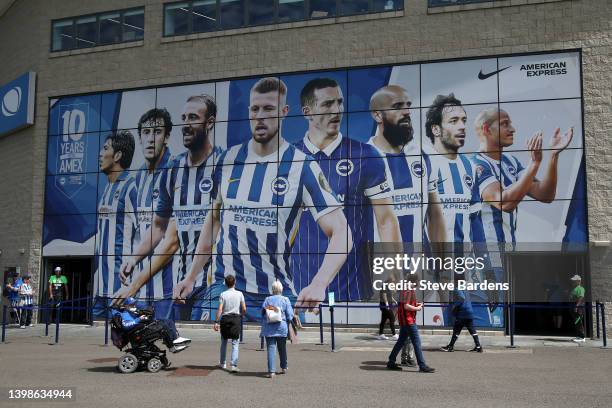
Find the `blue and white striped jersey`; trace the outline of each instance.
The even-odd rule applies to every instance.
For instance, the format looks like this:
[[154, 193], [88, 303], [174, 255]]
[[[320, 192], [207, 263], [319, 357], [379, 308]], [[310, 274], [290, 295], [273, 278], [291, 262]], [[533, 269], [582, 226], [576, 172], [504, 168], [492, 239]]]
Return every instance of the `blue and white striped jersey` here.
[[431, 161], [433, 174], [436, 184], [441, 207], [445, 222], [447, 241], [461, 244], [470, 242], [471, 231], [470, 224], [470, 214], [477, 211], [480, 207], [479, 195], [474, 187], [474, 175], [473, 166], [468, 157], [459, 154], [456, 159], [450, 159], [443, 155], [429, 155]]
[[[329, 183], [339, 202], [343, 204], [343, 210], [352, 234], [353, 244], [346, 261], [335, 278], [330, 284], [328, 290], [336, 293], [338, 301], [364, 300], [370, 298], [372, 291], [368, 261], [363, 257], [367, 252], [364, 247], [367, 241], [373, 240], [374, 218], [370, 200], [389, 197], [390, 193], [384, 169], [384, 163], [380, 154], [370, 145], [338, 135], [335, 140], [322, 150], [313, 144], [306, 134], [303, 140], [296, 145], [298, 149], [311, 156], [316, 160]], [[295, 287], [300, 290], [309, 284], [320, 268], [328, 243], [328, 238], [318, 226], [312, 216], [305, 214], [300, 221], [299, 233], [291, 255]]]
[[104, 189], [98, 205], [98, 215], [96, 245], [96, 272], [94, 278], [94, 295], [99, 296], [111, 296], [122, 286], [119, 277], [119, 270], [123, 260], [123, 255], [132, 255], [135, 244], [138, 240], [138, 223], [136, 214], [137, 202], [137, 192], [135, 180], [127, 170], [121, 173], [115, 182], [108, 183]]
[[222, 203], [220, 232], [215, 247], [215, 281], [222, 281], [227, 274], [236, 275], [236, 289], [250, 293], [270, 294], [273, 282], [277, 279], [282, 283], [287, 295], [296, 294], [289, 259], [292, 244], [298, 231], [299, 220], [304, 209], [309, 210], [315, 220], [339, 207], [339, 204], [332, 193], [328, 183], [316, 162], [281, 138], [279, 150], [266, 157], [260, 157], [253, 151], [252, 140], [228, 149], [221, 157], [216, 166], [214, 180], [216, 201]]
[[[383, 155], [388, 182], [392, 193], [393, 210], [399, 220], [402, 241], [406, 243], [427, 243], [428, 239], [425, 232], [425, 217], [428, 207], [428, 199], [427, 194], [431, 191], [435, 191], [435, 177], [433, 176], [430, 156], [423, 152], [415, 142], [408, 143], [400, 154], [386, 153], [379, 150], [374, 144], [372, 139], [368, 142]], [[375, 230], [375, 241], [381, 241]]]
[[[145, 235], [151, 233], [150, 229], [154, 212], [157, 207], [160, 192], [159, 183], [161, 176], [172, 160], [169, 150], [166, 147], [157, 168], [150, 172], [147, 164], [144, 164], [136, 176], [137, 196], [137, 200], [138, 206], [137, 210], [138, 222], [140, 233], [140, 239], [143, 239]], [[172, 295], [173, 285], [177, 280], [176, 274], [177, 268], [173, 277], [173, 256], [168, 262], [161, 271], [154, 275], [138, 293], [138, 298], [143, 298], [159, 300], [165, 297]], [[148, 269], [145, 273], [151, 273]]]
[[502, 190], [508, 188], [520, 178], [525, 169], [518, 159], [512, 155], [502, 153], [500, 162], [482, 153], [477, 153], [472, 156], [475, 172], [475, 183], [481, 204], [482, 209], [479, 213], [479, 218], [484, 231], [484, 236], [474, 237], [474, 242], [501, 243], [515, 243], [515, 233], [517, 224], [518, 208], [511, 212], [502, 211], [498, 209], [486, 202], [482, 201], [481, 196], [484, 189], [492, 183], [500, 181]]
[[[210, 195], [213, 188], [213, 154], [197, 166], [190, 166], [188, 162], [188, 152], [183, 152], [172, 161], [170, 167], [161, 174], [160, 183], [159, 198], [157, 203], [156, 214], [165, 218], [175, 217], [179, 244], [179, 253], [178, 272], [174, 274], [177, 281], [182, 281], [190, 270], [202, 225], [211, 206]], [[206, 277], [203, 270], [196, 276], [195, 287], [206, 286]]]

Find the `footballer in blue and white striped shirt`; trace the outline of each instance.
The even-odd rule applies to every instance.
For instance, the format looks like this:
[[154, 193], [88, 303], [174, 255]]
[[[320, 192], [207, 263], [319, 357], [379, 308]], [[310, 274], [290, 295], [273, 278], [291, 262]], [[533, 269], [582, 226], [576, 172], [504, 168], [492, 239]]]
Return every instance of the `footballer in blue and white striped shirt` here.
[[375, 136], [368, 142], [379, 150], [385, 161], [388, 181], [392, 192], [393, 209], [399, 221], [402, 241], [406, 243], [424, 243], [425, 250], [429, 250], [429, 242], [443, 243], [446, 239], [444, 218], [440, 206], [427, 204], [439, 202], [438, 194], [429, 156], [421, 150], [418, 142], [413, 139], [414, 132], [410, 114], [411, 99], [404, 88], [396, 85], [388, 85], [377, 90], [370, 99], [370, 111], [377, 125]]
[[[300, 94], [302, 112], [308, 123], [308, 130], [302, 141], [296, 144], [299, 149], [316, 160], [338, 199], [343, 205], [343, 210], [353, 237], [353, 246], [342, 250], [348, 252], [347, 260], [329, 287], [329, 292], [335, 292], [337, 301], [369, 300], [373, 292], [371, 275], [365, 257], [364, 245], [373, 239], [372, 234], [376, 220], [377, 232], [384, 242], [401, 242], [398, 220], [391, 207], [391, 193], [387, 180], [383, 158], [373, 146], [343, 136], [339, 131], [344, 111], [344, 100], [341, 86], [332, 78], [315, 78], [306, 83]], [[313, 276], [319, 271], [323, 257], [317, 255], [325, 252], [327, 245], [326, 237], [310, 214], [305, 214], [300, 221], [299, 231], [291, 257], [295, 283], [300, 288], [309, 285]]]
[[[216, 236], [213, 267], [214, 282], [207, 294], [214, 298], [224, 289], [223, 280], [225, 275], [235, 275], [237, 289], [244, 292], [246, 300], [261, 301], [272, 292], [272, 285], [277, 279], [284, 285], [285, 295], [296, 298], [289, 262], [292, 241], [297, 231], [301, 212], [308, 209], [330, 240], [321, 267], [309, 286], [303, 288], [297, 297], [297, 305], [313, 307], [325, 299], [326, 289], [346, 259], [345, 246], [352, 240], [341, 207], [332, 193], [328, 183], [317, 163], [282, 138], [280, 134], [281, 124], [289, 109], [286, 103], [287, 89], [285, 84], [277, 78], [262, 78], [252, 88], [250, 94], [249, 116], [252, 138], [246, 142], [228, 149], [221, 157], [215, 168], [213, 207], [201, 229], [195, 258], [189, 276], [175, 287], [175, 298], [184, 298], [189, 295], [198, 272], [211, 257]], [[260, 308], [254, 308], [254, 317], [261, 317]]]
[[[134, 252], [134, 256], [122, 265], [122, 274], [129, 275], [133, 270], [135, 265], [153, 252], [163, 239], [177, 239], [179, 250], [178, 271], [174, 285], [190, 271], [197, 241], [205, 218], [210, 208], [210, 194], [212, 189], [213, 149], [211, 138], [217, 110], [214, 99], [207, 95], [196, 95], [188, 98], [182, 113], [182, 125], [183, 143], [187, 150], [176, 157], [162, 174], [159, 183], [159, 196], [150, 231], [147, 232]], [[192, 286], [206, 286], [203, 264], [191, 282]], [[151, 269], [151, 274], [155, 273], [161, 268], [159, 264]], [[166, 255], [174, 252], [170, 250]]]
[[440, 202], [435, 204], [440, 206], [445, 219], [446, 235], [448, 241], [455, 244], [454, 255], [461, 256], [463, 252], [464, 244], [471, 242], [471, 232], [470, 215], [480, 209], [479, 197], [474, 188], [474, 172], [472, 163], [467, 156], [459, 154], [459, 150], [464, 146], [466, 137], [467, 114], [460, 101], [452, 93], [448, 95], [437, 95], [427, 112], [425, 127], [427, 137], [430, 139], [436, 154], [430, 155], [432, 170]]
[[542, 132], [537, 132], [527, 142], [527, 149], [530, 155], [530, 162], [525, 166], [513, 155], [503, 152], [504, 148], [513, 145], [515, 129], [509, 115], [506, 111], [493, 107], [479, 113], [475, 121], [475, 128], [480, 140], [479, 152], [472, 157], [475, 168], [475, 186], [479, 195], [482, 207], [478, 215], [484, 230], [484, 237], [474, 238], [474, 242], [515, 243], [519, 203], [528, 195], [539, 202], [549, 203], [553, 201], [556, 195], [558, 156], [569, 144], [573, 136], [573, 128], [569, 129], [562, 135], [558, 127], [551, 138], [549, 147], [551, 154], [543, 179], [539, 181], [536, 177], [543, 158], [542, 144], [543, 136]]
[[119, 290], [121, 286], [120, 274], [120, 266], [125, 257], [131, 254], [137, 237], [138, 225], [136, 216], [137, 202], [137, 191], [134, 178], [130, 176], [127, 170], [131, 164], [135, 148], [135, 141], [131, 132], [124, 130], [108, 135], [99, 154], [99, 170], [107, 176], [108, 183], [105, 187], [98, 204], [98, 215], [96, 245], [96, 271], [94, 275], [94, 296], [109, 297]]
[[[138, 136], [145, 162], [136, 174], [137, 196], [138, 206], [137, 210], [140, 238], [151, 232], [150, 228], [159, 196], [159, 181], [163, 173], [171, 163], [171, 155], [167, 145], [173, 125], [169, 112], [165, 109], [153, 108], [144, 113], [138, 121]], [[173, 255], [178, 247], [178, 241], [175, 236], [164, 239], [156, 248], [156, 256], [148, 258], [139, 264], [138, 273], [133, 276], [130, 283], [125, 275], [121, 275], [124, 285], [128, 285], [114, 295], [113, 303], [118, 304], [125, 298], [137, 295], [140, 300], [155, 301], [154, 308], [156, 318], [169, 318], [172, 304], [171, 300], [173, 287], [176, 278], [173, 274]]]

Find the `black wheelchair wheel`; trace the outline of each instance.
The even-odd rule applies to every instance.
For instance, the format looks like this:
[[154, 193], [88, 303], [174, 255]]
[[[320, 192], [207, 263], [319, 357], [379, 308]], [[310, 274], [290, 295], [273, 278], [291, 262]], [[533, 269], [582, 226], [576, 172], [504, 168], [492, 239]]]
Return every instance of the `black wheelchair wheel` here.
[[137, 357], [130, 353], [127, 353], [121, 357], [118, 361], [118, 368], [120, 372], [125, 374], [132, 373], [137, 370], [139, 363]]
[[147, 370], [152, 373], [155, 373], [161, 370], [164, 366], [162, 362], [159, 358], [155, 357], [153, 357], [148, 361], [147, 366]]

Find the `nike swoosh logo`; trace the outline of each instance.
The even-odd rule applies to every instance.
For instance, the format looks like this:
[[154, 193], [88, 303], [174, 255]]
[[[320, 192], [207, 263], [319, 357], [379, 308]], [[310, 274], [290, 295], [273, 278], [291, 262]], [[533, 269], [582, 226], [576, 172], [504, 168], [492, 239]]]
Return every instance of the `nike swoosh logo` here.
[[509, 68], [511, 67], [509, 66], [492, 72], [490, 73], [484, 74], [481, 69], [478, 75], [478, 77], [480, 80], [484, 80], [492, 76]]
[[232, 179], [228, 179], [228, 183], [232, 183], [240, 180], [239, 178], [236, 178]]

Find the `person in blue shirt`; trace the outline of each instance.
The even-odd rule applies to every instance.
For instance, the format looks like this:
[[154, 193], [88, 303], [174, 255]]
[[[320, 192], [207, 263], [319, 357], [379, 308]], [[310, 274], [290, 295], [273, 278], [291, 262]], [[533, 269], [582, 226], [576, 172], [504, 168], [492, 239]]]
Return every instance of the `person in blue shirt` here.
[[8, 297], [11, 307], [10, 311], [13, 322], [20, 323], [20, 314], [18, 309], [20, 301], [20, 288], [23, 283], [23, 281], [18, 272], [15, 272], [13, 284], [7, 284], [6, 287], [8, 291]]
[[474, 339], [475, 347], [469, 351], [482, 353], [483, 349], [479, 341], [478, 334], [473, 325], [474, 314], [471, 302], [467, 294], [464, 291], [458, 290], [453, 291], [453, 303], [451, 307], [451, 314], [455, 317], [455, 322], [453, 328], [453, 334], [450, 343], [446, 346], [442, 347], [441, 350], [446, 352], [450, 352], [454, 351], [454, 345], [463, 328], [465, 326]]
[[[183, 337], [178, 337], [176, 329], [174, 325], [174, 321], [167, 319], [159, 319], [153, 321], [153, 323], [147, 326], [147, 329], [153, 331], [159, 331], [164, 343], [172, 353], [176, 353], [186, 349], [191, 340]], [[149, 321], [150, 317], [145, 313], [138, 310], [136, 306], [136, 300], [132, 297], [128, 297], [123, 304], [125, 307], [121, 309], [113, 311], [113, 314], [121, 317], [122, 326], [125, 331], [131, 331], [145, 327], [145, 323]]]
[[[283, 287], [281, 282], [277, 280], [272, 285], [272, 291], [273, 295], [266, 298], [262, 306], [262, 323], [260, 337], [265, 337], [267, 349], [268, 373], [268, 378], [274, 378], [276, 370], [275, 357], [277, 347], [280, 357], [280, 364], [283, 374], [287, 373], [288, 366], [287, 357], [286, 342], [288, 334], [288, 324], [293, 318], [294, 312], [289, 299], [282, 295], [283, 291]], [[281, 320], [277, 322], [269, 322], [267, 317], [268, 311], [275, 311], [281, 314]]]

